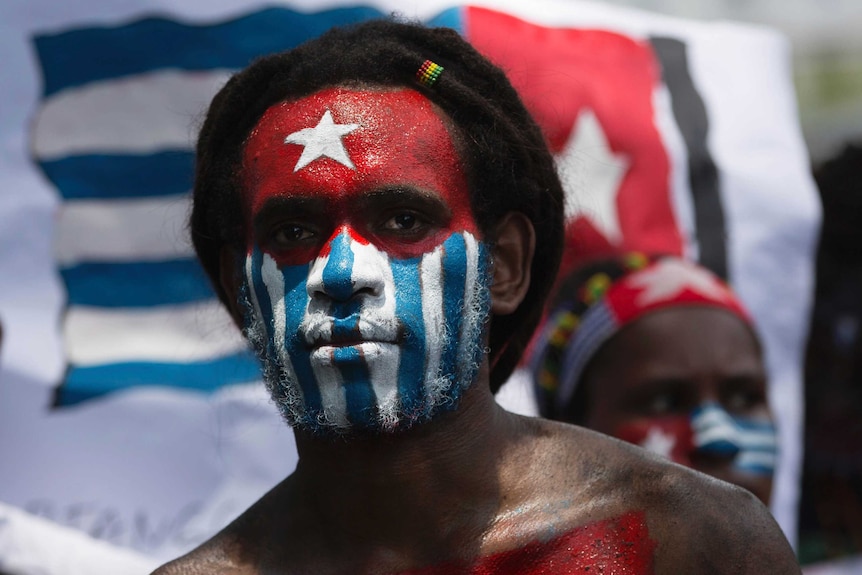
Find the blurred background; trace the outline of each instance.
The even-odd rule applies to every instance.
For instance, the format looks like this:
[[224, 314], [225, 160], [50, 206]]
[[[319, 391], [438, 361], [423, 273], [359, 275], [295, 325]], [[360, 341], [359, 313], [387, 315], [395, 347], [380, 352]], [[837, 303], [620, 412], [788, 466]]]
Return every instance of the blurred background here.
[[805, 449], [799, 519], [799, 557], [805, 565], [862, 552], [862, 338], [859, 331], [862, 324], [862, 32], [862, 1], [850, 0], [604, 0], [609, 3], [698, 19], [724, 19], [770, 26], [786, 34], [792, 48], [792, 75], [798, 102], [800, 123], [823, 204], [823, 219], [816, 261], [815, 300], [806, 355], [805, 378]]
[[802, 129], [813, 162], [820, 162], [837, 153], [847, 140], [862, 138], [862, 21], [862, 3], [857, 0], [603, 0], [608, 4], [635, 7], [672, 15], [700, 19], [723, 19], [767, 25], [783, 32], [792, 44], [793, 77], [797, 92]]

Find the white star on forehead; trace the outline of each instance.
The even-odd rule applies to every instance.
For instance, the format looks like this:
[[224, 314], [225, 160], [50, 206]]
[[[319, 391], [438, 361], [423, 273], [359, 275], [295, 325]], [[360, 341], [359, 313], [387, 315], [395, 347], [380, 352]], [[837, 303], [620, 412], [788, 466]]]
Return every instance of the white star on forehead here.
[[330, 111], [326, 111], [316, 126], [312, 128], [307, 128], [291, 133], [285, 138], [284, 143], [290, 143], [303, 145], [304, 149], [295, 167], [294, 173], [320, 157], [328, 157], [354, 170], [355, 168], [342, 142], [342, 137], [358, 128], [360, 124], [335, 124]]
[[643, 288], [642, 292], [638, 294], [636, 303], [641, 306], [674, 298], [685, 289], [691, 290], [711, 299], [725, 300], [727, 296], [725, 289], [711, 273], [680, 260], [670, 259], [663, 259], [650, 268], [632, 275], [628, 282], [635, 288]]
[[676, 438], [673, 434], [667, 433], [656, 427], [652, 427], [648, 432], [646, 437], [639, 445], [649, 451], [669, 459], [676, 442]]

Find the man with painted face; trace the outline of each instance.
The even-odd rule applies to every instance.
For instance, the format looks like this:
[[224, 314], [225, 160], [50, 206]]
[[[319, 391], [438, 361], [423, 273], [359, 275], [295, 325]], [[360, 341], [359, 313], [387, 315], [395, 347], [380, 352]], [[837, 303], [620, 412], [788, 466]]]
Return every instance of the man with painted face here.
[[213, 101], [200, 135], [191, 229], [196, 250], [217, 291], [261, 358], [265, 381], [278, 408], [295, 431], [299, 461], [295, 471], [210, 541], [157, 573], [358, 573], [391, 574], [509, 573], [797, 573], [791, 549], [764, 507], [746, 492], [642, 453], [633, 447], [577, 427], [507, 413], [492, 396], [514, 368], [539, 318], [562, 248], [562, 191], [542, 135], [502, 72], [477, 53], [453, 31], [382, 21], [330, 32], [291, 51], [261, 59], [232, 78]]

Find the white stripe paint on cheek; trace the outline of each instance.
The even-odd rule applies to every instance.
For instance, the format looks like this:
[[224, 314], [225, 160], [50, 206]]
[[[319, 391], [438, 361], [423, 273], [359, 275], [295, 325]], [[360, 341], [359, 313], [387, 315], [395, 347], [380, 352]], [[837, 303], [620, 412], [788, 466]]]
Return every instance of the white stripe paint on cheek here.
[[271, 335], [282, 372], [282, 379], [294, 388], [298, 397], [304, 401], [301, 388], [298, 383], [291, 359], [286, 348], [286, 320], [284, 278], [276, 263], [268, 254], [264, 254], [261, 270], [261, 276], [267, 289], [272, 307], [273, 326]]
[[739, 433], [736, 425], [732, 418], [722, 409], [710, 407], [703, 410], [692, 422], [694, 433], [693, 441], [696, 446], [700, 447], [720, 441], [725, 441], [734, 445], [738, 448], [741, 447], [739, 439]]
[[280, 352], [284, 350], [285, 338], [285, 323], [284, 282], [283, 277], [275, 262], [268, 254], [264, 254], [262, 264], [261, 274], [269, 295], [272, 307], [273, 325], [273, 337], [276, 348]]
[[473, 361], [473, 351], [476, 344], [476, 329], [481, 330], [480, 310], [475, 309], [477, 296], [476, 290], [479, 279], [478, 274], [478, 264], [479, 252], [477, 240], [469, 232], [464, 232], [463, 237], [465, 241], [466, 257], [465, 284], [463, 314], [458, 353], [458, 365], [464, 366]]
[[440, 390], [438, 388], [445, 383], [437, 381], [439, 374], [441, 357], [447, 338], [445, 330], [443, 298], [444, 290], [442, 268], [442, 247], [437, 247], [434, 251], [422, 257], [420, 272], [422, 299], [422, 312], [425, 329], [426, 351], [426, 366], [425, 379], [426, 397], [433, 401]]
[[245, 268], [246, 280], [251, 301], [256, 321], [261, 322], [262, 314], [254, 283], [253, 268], [253, 258], [251, 254], [246, 257]]
[[771, 452], [764, 452], [745, 450], [737, 456], [736, 465], [741, 468], [764, 468], [772, 471], [776, 467], [777, 459], [776, 454]]
[[329, 361], [325, 359], [321, 361], [312, 361], [312, 369], [316, 379], [320, 393], [322, 407], [327, 423], [339, 428], [345, 429], [350, 427], [350, 423], [347, 417], [347, 405], [343, 379], [340, 370]]

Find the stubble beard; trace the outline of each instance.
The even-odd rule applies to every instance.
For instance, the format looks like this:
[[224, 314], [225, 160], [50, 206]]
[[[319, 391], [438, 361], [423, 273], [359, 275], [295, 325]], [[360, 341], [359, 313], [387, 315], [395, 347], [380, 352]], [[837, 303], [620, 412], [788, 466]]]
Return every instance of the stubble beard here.
[[449, 333], [445, 327], [436, 339], [443, 348], [459, 347], [459, 365], [440, 365], [435, 376], [426, 378], [424, 398], [410, 410], [404, 409], [398, 397], [380, 403], [369, 426], [346, 425], [330, 418], [325, 409], [313, 414], [306, 409], [301, 386], [295, 372], [286, 365], [282, 358], [287, 350], [276, 350], [263, 320], [251, 300], [249, 286], [245, 281], [240, 289], [239, 302], [244, 309], [245, 323], [244, 334], [261, 364], [264, 383], [272, 399], [285, 421], [294, 429], [321, 438], [344, 438], [379, 435], [391, 435], [404, 432], [433, 419], [442, 413], [457, 410], [462, 394], [475, 383], [484, 357], [488, 351], [485, 344], [490, 310], [489, 278], [487, 273], [479, 273], [478, 280], [473, 284], [469, 307], [462, 302], [463, 323], [460, 334]]

